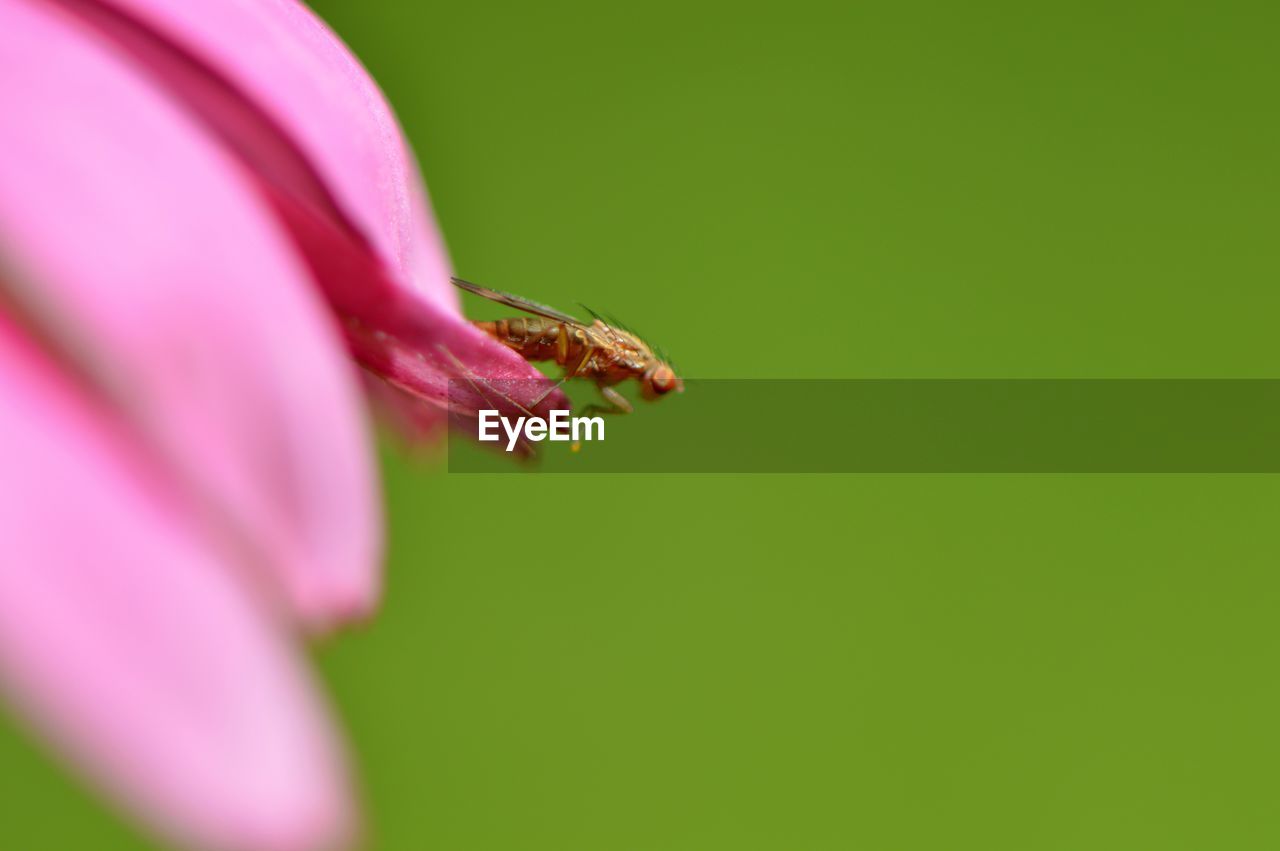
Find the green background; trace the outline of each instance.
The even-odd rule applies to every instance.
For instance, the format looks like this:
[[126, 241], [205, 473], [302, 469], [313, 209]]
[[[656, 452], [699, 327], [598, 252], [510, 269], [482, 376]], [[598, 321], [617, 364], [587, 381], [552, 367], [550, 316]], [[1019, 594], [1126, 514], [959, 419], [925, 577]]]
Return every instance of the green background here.
[[[1272, 849], [1280, 846], [1280, 664], [1277, 628], [1280, 483], [1266, 476], [446, 476], [439, 459], [415, 460], [384, 446], [391, 538], [386, 605], [374, 623], [316, 649], [356, 751], [373, 848], [454, 851], [691, 851]], [[583, 300], [643, 328], [694, 377], [1277, 377], [1280, 137], [1276, 6], [1260, 3], [693, 4], [326, 2], [315, 4], [383, 84], [420, 156], [459, 273], [560, 306]], [[0, 730], [0, 833], [13, 848], [135, 849], [148, 846], [6, 722]], [[679, 397], [636, 413], [655, 419]]]

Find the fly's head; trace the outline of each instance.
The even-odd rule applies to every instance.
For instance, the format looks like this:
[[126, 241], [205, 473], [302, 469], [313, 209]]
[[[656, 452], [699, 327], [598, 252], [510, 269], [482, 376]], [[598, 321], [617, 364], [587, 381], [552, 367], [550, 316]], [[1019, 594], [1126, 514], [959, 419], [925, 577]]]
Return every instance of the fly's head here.
[[640, 378], [642, 396], [646, 399], [653, 400], [674, 392], [683, 392], [684, 387], [682, 382], [670, 365], [663, 361], [655, 359], [644, 372]]

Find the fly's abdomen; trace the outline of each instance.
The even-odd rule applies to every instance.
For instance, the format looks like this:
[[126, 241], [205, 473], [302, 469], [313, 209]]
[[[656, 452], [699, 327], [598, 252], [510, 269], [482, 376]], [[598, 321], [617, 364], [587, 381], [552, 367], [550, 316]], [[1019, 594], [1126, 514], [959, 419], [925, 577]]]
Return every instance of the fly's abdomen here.
[[562, 324], [538, 317], [518, 317], [493, 321], [475, 321], [473, 325], [518, 352], [528, 361], [555, 360], [563, 364], [561, 353], [565, 350], [561, 343], [562, 335], [571, 343], [573, 337]]

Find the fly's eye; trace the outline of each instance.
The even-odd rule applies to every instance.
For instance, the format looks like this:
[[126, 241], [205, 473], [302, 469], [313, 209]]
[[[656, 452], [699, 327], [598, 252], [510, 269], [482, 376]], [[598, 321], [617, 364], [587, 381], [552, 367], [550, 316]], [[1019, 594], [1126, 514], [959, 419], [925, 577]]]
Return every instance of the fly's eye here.
[[667, 367], [661, 367], [653, 373], [651, 381], [653, 388], [657, 393], [662, 394], [668, 393], [676, 388], [677, 381], [673, 371]]

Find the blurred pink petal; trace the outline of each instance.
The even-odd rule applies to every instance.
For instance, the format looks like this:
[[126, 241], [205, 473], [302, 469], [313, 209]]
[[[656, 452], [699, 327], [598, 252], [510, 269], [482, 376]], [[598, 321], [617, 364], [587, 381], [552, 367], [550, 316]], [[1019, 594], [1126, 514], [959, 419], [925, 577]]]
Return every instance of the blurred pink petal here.
[[[394, 278], [445, 307], [457, 305], [447, 258], [424, 198], [416, 168], [395, 119], [380, 90], [344, 44], [308, 8], [292, 0], [269, 0], [251, 3], [216, 0], [98, 0], [127, 13], [212, 72], [218, 74], [276, 126], [271, 130], [287, 141], [329, 195], [338, 212], [390, 267]], [[278, 169], [284, 157], [271, 158]]]
[[398, 435], [404, 438], [408, 446], [402, 444], [401, 449], [414, 449], [431, 446], [448, 425], [446, 410], [430, 405], [424, 405], [411, 396], [392, 386], [378, 376], [365, 372], [362, 377], [365, 392], [370, 404]]
[[0, 396], [23, 403], [0, 405], [0, 467], [5, 473], [0, 492], [0, 674], [29, 718], [119, 797], [177, 840], [204, 847], [272, 851], [332, 847], [354, 830], [343, 760], [327, 713], [297, 654], [189, 517], [184, 501], [155, 470], [153, 460], [10, 322], [0, 315]]
[[[453, 379], [481, 377], [528, 404], [547, 382], [520, 357], [467, 324], [447, 281], [449, 269], [408, 150], [375, 85], [328, 29], [292, 0], [0, 0], [0, 394], [0, 541], [0, 680], [37, 723], [112, 792], [182, 842], [247, 851], [322, 847], [343, 840], [353, 820], [342, 759], [322, 703], [283, 632], [294, 621], [316, 628], [369, 611], [379, 592], [380, 515], [351, 353], [419, 426], [436, 428]], [[557, 392], [543, 406], [566, 404]]]
[[[447, 262], [408, 149], [379, 90], [348, 50], [308, 9], [290, 0], [249, 3], [221, 0], [54, 0], [123, 48], [251, 169], [295, 238], [332, 307], [344, 321], [352, 351], [361, 363], [399, 388], [438, 405], [448, 405], [449, 380], [478, 375], [502, 387], [518, 404], [531, 405], [547, 386], [541, 374], [513, 352], [474, 329], [459, 313]], [[454, 399], [474, 408], [482, 403], [461, 384], [454, 387]], [[568, 406], [558, 390], [542, 402], [541, 409]], [[498, 397], [500, 408], [512, 408]]]
[[354, 371], [342, 360], [340, 338], [285, 235], [242, 170], [191, 120], [74, 22], [26, 0], [0, 0], [0, 111], [10, 119], [0, 123], [0, 243], [20, 272], [10, 276], [11, 297], [103, 383], [212, 514], [256, 554], [296, 612], [314, 624], [367, 611], [377, 597], [380, 520]]

